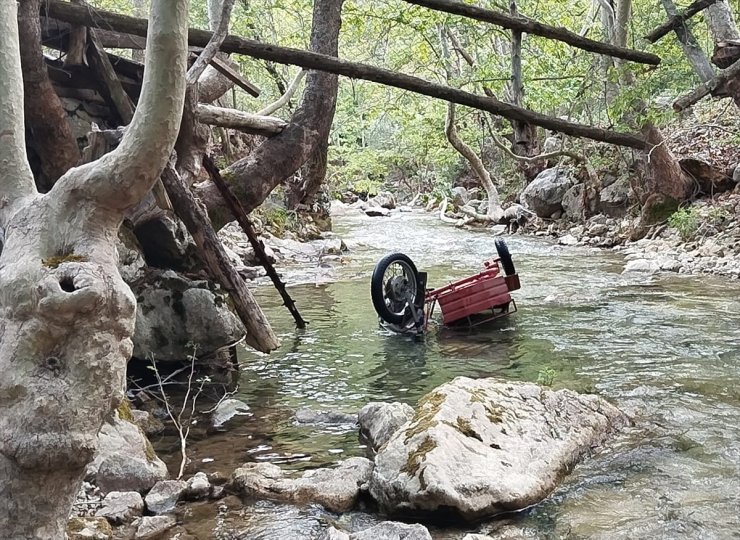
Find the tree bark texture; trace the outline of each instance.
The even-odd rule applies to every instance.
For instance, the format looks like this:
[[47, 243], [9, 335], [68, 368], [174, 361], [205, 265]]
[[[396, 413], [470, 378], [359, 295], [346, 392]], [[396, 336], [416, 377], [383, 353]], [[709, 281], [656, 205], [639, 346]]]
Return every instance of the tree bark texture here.
[[136, 303], [135, 298], [118, 273], [115, 240], [125, 211], [135, 205], [151, 188], [174, 146], [183, 100], [186, 51], [187, 1], [159, 0], [154, 2], [144, 85], [138, 110], [120, 146], [99, 160], [70, 169], [43, 196], [36, 191], [23, 150], [23, 103], [15, 0], [0, 0], [0, 202], [0, 229], [3, 245], [0, 255], [0, 418], [0, 528], [5, 539], [63, 539], [67, 519], [88, 462], [92, 459], [101, 423], [123, 399], [126, 362], [131, 355]]
[[711, 33], [715, 43], [723, 41], [734, 40], [740, 39], [740, 34], [730, 6], [727, 0], [718, 0], [705, 10], [705, 16]]
[[46, 192], [60, 176], [80, 161], [80, 151], [67, 119], [67, 115], [51, 83], [43, 57], [41, 42], [41, 24], [39, 16], [40, 0], [22, 0], [19, 5], [18, 26], [20, 37], [20, 51], [23, 70], [26, 127], [33, 133], [34, 150], [38, 156], [41, 164], [40, 187]]
[[[638, 135], [612, 131], [562, 120], [499, 101], [492, 97], [476, 95], [468, 92], [429, 82], [419, 78], [364, 64], [350, 62], [322, 54], [261, 43], [231, 35], [225, 39], [221, 51], [243, 54], [259, 59], [300, 66], [307, 69], [318, 70], [387, 85], [485, 111], [505, 118], [526, 121], [543, 128], [573, 136], [586, 138], [641, 150], [645, 148], [645, 140]], [[96, 27], [102, 26], [119, 32], [146, 36], [146, 21], [99, 10], [93, 15], [68, 3], [57, 0], [49, 0], [45, 7], [46, 13], [50, 16], [64, 21]], [[204, 47], [211, 37], [210, 32], [189, 28], [189, 44]]]
[[[691, 31], [686, 24], [681, 24], [674, 27], [675, 34], [689, 62], [702, 83], [708, 82], [714, 77], [715, 72], [707, 56], [704, 52]], [[678, 11], [672, 0], [661, 0], [665, 10], [671, 19], [678, 16]]]
[[[335, 111], [338, 82], [337, 75], [320, 71], [310, 71], [306, 77], [306, 83], [301, 103], [292, 117], [290, 122], [281, 133], [267, 140], [250, 155], [227, 168], [221, 174], [241, 203], [245, 211], [249, 212], [261, 204], [273, 189], [294, 174], [311, 156], [321, 142], [327, 140]], [[314, 4], [313, 21], [310, 46], [312, 51], [323, 55], [336, 56], [338, 52], [338, 38], [341, 25], [341, 9], [343, 0], [317, 0]], [[213, 224], [217, 228], [224, 225], [234, 218], [214, 183], [210, 181], [198, 186], [197, 190], [201, 199], [206, 201]]]

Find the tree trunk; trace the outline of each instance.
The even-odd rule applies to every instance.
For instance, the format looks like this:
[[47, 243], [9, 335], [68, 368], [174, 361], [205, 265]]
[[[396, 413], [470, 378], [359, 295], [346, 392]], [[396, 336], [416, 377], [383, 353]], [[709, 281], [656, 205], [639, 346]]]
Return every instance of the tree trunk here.
[[[296, 172], [312, 155], [320, 143], [327, 140], [334, 114], [338, 87], [338, 75], [311, 70], [307, 76], [302, 101], [287, 127], [279, 134], [267, 140], [250, 155], [227, 168], [222, 174], [247, 213], [262, 203], [272, 190]], [[338, 56], [338, 39], [341, 22], [341, 9], [343, 0], [317, 0], [314, 4], [311, 46], [312, 51], [331, 56]], [[198, 186], [197, 190], [201, 199], [206, 201], [215, 228], [219, 228], [234, 218], [215, 185], [209, 181]]]
[[135, 298], [118, 273], [115, 240], [125, 211], [137, 204], [152, 187], [174, 146], [183, 102], [185, 61], [187, 48], [187, 1], [155, 0], [148, 42], [147, 66], [139, 107], [120, 147], [95, 162], [75, 167], [63, 175], [46, 195], [37, 193], [25, 155], [22, 88], [15, 0], [0, 0], [0, 125], [5, 126], [0, 135], [0, 230], [3, 234], [0, 258], [0, 419], [0, 530], [6, 539], [62, 539], [70, 509], [97, 444], [97, 434], [104, 420], [123, 399], [126, 363], [131, 353], [136, 307]]
[[718, 0], [716, 3], [706, 8], [705, 15], [709, 28], [715, 43], [723, 41], [734, 40], [740, 39], [740, 35], [730, 6], [727, 0]]
[[41, 42], [41, 25], [39, 16], [40, 0], [22, 0], [19, 5], [18, 26], [20, 37], [20, 50], [23, 73], [26, 125], [33, 134], [34, 149], [41, 162], [41, 174], [39, 178], [39, 187], [46, 192], [61, 175], [80, 161], [80, 151], [67, 119], [67, 115], [51, 83], [43, 57]]
[[[702, 83], [710, 81], [715, 75], [714, 69], [711, 64], [708, 58], [702, 49], [691, 31], [687, 25], [679, 25], [674, 30], [677, 38], [681, 45], [686, 57]], [[678, 15], [678, 11], [672, 0], [661, 0], [667, 15], [671, 18]]]

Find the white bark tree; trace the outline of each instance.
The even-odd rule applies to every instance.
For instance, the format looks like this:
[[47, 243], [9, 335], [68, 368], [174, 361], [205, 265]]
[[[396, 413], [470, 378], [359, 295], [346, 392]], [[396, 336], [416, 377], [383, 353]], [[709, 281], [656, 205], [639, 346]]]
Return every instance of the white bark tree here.
[[731, 7], [727, 0], [719, 0], [705, 10], [705, 16], [711, 33], [715, 43], [723, 41], [740, 39], [740, 33], [736, 24]]
[[124, 213], [138, 203], [152, 187], [168, 160], [178, 133], [184, 98], [188, 19], [187, 0], [154, 0], [151, 12], [144, 81], [139, 106], [119, 148], [96, 161], [69, 169], [46, 195], [37, 193], [26, 157], [23, 106], [23, 89], [19, 51], [16, 0], [0, 0], [0, 246], [0, 402], [0, 530], [5, 539], [64, 539], [66, 521], [87, 465], [94, 453], [101, 423], [123, 399], [126, 362], [131, 354], [136, 300], [118, 273], [115, 241]]

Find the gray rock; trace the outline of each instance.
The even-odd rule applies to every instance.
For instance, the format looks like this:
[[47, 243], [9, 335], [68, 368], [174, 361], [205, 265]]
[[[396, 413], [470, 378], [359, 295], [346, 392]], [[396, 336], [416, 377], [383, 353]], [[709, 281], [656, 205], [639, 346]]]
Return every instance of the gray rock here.
[[168, 474], [166, 465], [158, 458], [140, 427], [129, 421], [121, 419], [117, 410], [111, 419], [104, 423], [98, 437], [98, 446], [94, 459], [88, 466], [86, 473], [87, 477], [100, 488], [102, 493], [136, 491], [146, 491], [160, 480], [167, 478]]
[[571, 234], [566, 234], [558, 239], [558, 243], [561, 245], [570, 246], [578, 245], [579, 241], [576, 237]]
[[599, 194], [599, 199], [598, 210], [611, 216], [620, 217], [624, 215], [629, 204], [629, 200], [631, 188], [628, 177], [620, 177], [618, 180], [601, 190]]
[[583, 212], [585, 207], [583, 204], [583, 184], [578, 184], [568, 189], [563, 196], [563, 210], [568, 218], [574, 221], [578, 221], [583, 218]]
[[370, 217], [387, 217], [391, 215], [391, 211], [385, 208], [381, 207], [373, 207], [365, 209], [365, 214]]
[[231, 487], [244, 495], [257, 498], [289, 502], [300, 505], [313, 503], [320, 504], [332, 512], [348, 512], [355, 504], [359, 496], [361, 486], [369, 480], [373, 466], [372, 462], [364, 458], [355, 457], [344, 461], [334, 468], [324, 468], [307, 471], [299, 478], [292, 478], [278, 466], [270, 463], [251, 463], [243, 465], [234, 472], [230, 481]]
[[494, 225], [494, 226], [490, 228], [490, 230], [492, 234], [497, 236], [502, 235], [506, 233], [508, 228], [506, 225]]
[[411, 524], [388, 521], [379, 524], [375, 526], [349, 535], [349, 540], [433, 540], [427, 528], [420, 524]]
[[456, 206], [464, 206], [469, 202], [470, 198], [467, 189], [461, 186], [457, 186], [452, 188], [451, 193], [451, 197], [452, 203]]
[[109, 492], [102, 501], [103, 507], [95, 513], [95, 516], [104, 518], [114, 525], [119, 525], [130, 522], [136, 517], [141, 516], [144, 508], [144, 502], [140, 493], [133, 491], [131, 492]]
[[195, 351], [198, 356], [205, 356], [240, 340], [244, 334], [243, 325], [231, 310], [225, 293], [206, 281], [192, 281], [172, 271], [150, 271], [145, 278], [133, 284], [132, 289], [137, 298], [137, 312], [133, 356], [137, 358], [155, 358], [158, 362], [183, 361]]
[[359, 423], [361, 432], [376, 450], [383, 446], [391, 437], [399, 429], [414, 416], [414, 411], [412, 407], [406, 404], [398, 402], [389, 403], [381, 402], [371, 402], [363, 407], [358, 414]]
[[158, 537], [176, 525], [176, 520], [174, 516], [148, 516], [141, 519], [135, 534], [135, 540], [152, 540]]
[[236, 416], [251, 416], [250, 407], [242, 401], [234, 398], [229, 398], [220, 402], [213, 411], [211, 415], [211, 425], [216, 428], [221, 427]]
[[560, 167], [543, 170], [521, 193], [519, 198], [523, 206], [542, 218], [548, 218], [557, 212], [562, 210], [562, 202], [566, 192], [576, 183], [567, 169]]
[[402, 213], [409, 213], [413, 212], [413, 211], [412, 207], [403, 205], [405, 206], [402, 206], [398, 207], [398, 211]]
[[295, 421], [301, 424], [324, 424], [339, 425], [346, 424], [353, 425], [357, 424], [358, 418], [356, 414], [350, 414], [339, 411], [319, 411], [306, 408], [302, 408], [295, 412]]
[[191, 500], [197, 500], [206, 498], [210, 495], [211, 489], [211, 484], [206, 474], [202, 472], [198, 472], [187, 481], [187, 486], [184, 495], [187, 498]]
[[395, 196], [391, 192], [387, 191], [380, 191], [374, 198], [369, 201], [372, 205], [391, 210], [396, 208], [397, 202]]
[[159, 482], [150, 490], [145, 499], [147, 510], [152, 513], [158, 515], [166, 514], [173, 511], [187, 487], [186, 482], [178, 480], [164, 480]]
[[607, 224], [598, 223], [594, 223], [589, 227], [588, 232], [588, 236], [601, 236], [608, 232], [609, 228]]
[[605, 441], [614, 430], [629, 424], [628, 418], [616, 408], [595, 395], [581, 395], [568, 390], [552, 391], [535, 384], [511, 383], [493, 379], [472, 379], [460, 377], [437, 388], [422, 399], [411, 422], [395, 433], [377, 455], [369, 490], [382, 509], [390, 514], [433, 513], [442, 509], [455, 511], [464, 519], [475, 520], [509, 511], [523, 509], [544, 499], [581, 457]]
[[339, 530], [334, 527], [330, 527], [324, 534], [321, 540], [349, 540], [350, 538], [349, 534]]
[[623, 271], [623, 274], [636, 273], [644, 273], [653, 274], [660, 271], [660, 265], [655, 261], [648, 259], [636, 259], [627, 262]]
[[164, 430], [164, 426], [163, 422], [149, 412], [143, 410], [133, 409], [132, 412], [133, 422], [141, 428], [147, 436], [158, 434]]

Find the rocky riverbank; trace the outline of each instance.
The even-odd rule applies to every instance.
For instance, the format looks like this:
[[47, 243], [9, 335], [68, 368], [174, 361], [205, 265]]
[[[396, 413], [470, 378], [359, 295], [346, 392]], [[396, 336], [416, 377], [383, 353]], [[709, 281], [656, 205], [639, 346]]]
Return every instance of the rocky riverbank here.
[[[295, 473], [272, 463], [249, 462], [236, 469], [229, 478], [198, 472], [186, 480], [170, 480], [131, 414], [118, 412], [106, 428], [103, 442], [75, 506], [78, 515], [70, 521], [69, 540], [152, 539], [199, 539], [188, 530], [187, 517], [195, 506], [224, 499], [223, 506], [253, 505], [255, 501], [271, 501], [300, 508], [318, 505], [336, 518], [315, 529], [309, 537], [283, 533], [279, 538], [378, 540], [401, 538], [425, 540], [433, 538], [424, 523], [434, 522], [439, 530], [440, 516], [457, 525], [455, 530], [489, 532], [492, 527], [475, 524], [509, 511], [521, 510], [546, 498], [581, 459], [598, 451], [616, 431], [628, 425], [630, 420], [613, 406], [595, 395], [582, 395], [566, 390], [555, 391], [533, 384], [459, 377], [424, 396], [415, 408], [399, 403], [370, 403], [357, 414], [311, 415], [309, 411], [298, 411], [296, 422], [352, 422], [368, 445], [368, 457], [348, 458], [332, 466]], [[234, 538], [272, 537], [259, 535], [246, 524]], [[388, 521], [388, 517], [421, 522], [410, 524]], [[446, 538], [469, 538], [464, 531]], [[343, 521], [343, 515], [355, 516]]]

